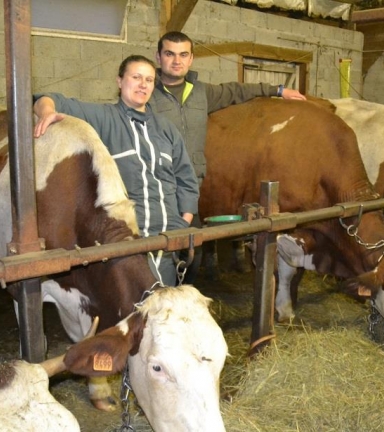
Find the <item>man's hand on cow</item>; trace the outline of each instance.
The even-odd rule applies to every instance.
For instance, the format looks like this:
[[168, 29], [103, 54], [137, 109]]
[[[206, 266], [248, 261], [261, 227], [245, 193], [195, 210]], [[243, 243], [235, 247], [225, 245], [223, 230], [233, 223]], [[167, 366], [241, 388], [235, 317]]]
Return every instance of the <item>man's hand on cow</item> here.
[[306, 97], [303, 95], [297, 90], [286, 88], [284, 88], [282, 92], [282, 97], [283, 99], [300, 100], [306, 100]]
[[34, 138], [38, 138], [45, 133], [48, 127], [53, 123], [59, 122], [65, 118], [65, 114], [54, 112], [50, 112], [52, 113], [46, 114], [40, 118], [39, 119], [36, 124], [34, 128]]

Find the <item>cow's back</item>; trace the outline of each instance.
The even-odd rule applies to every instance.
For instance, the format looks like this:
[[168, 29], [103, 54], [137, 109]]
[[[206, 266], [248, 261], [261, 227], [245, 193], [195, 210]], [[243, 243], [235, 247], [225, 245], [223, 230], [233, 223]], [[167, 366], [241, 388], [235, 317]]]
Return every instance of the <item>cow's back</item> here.
[[384, 193], [384, 105], [351, 98], [335, 99], [329, 100], [336, 106], [336, 114], [344, 120], [354, 131], [357, 137], [360, 151], [369, 179], [377, 191], [382, 197]]
[[206, 147], [207, 167], [207, 175], [201, 188], [200, 213], [202, 217], [214, 215], [238, 213], [239, 209], [243, 203], [257, 202], [259, 198], [260, 183], [264, 180], [279, 181], [279, 202], [281, 211], [303, 211], [314, 208], [326, 207], [338, 202], [367, 199], [372, 198], [374, 194], [365, 172], [354, 133], [341, 119], [329, 111], [309, 102], [259, 98], [243, 104], [232, 106], [210, 115]]

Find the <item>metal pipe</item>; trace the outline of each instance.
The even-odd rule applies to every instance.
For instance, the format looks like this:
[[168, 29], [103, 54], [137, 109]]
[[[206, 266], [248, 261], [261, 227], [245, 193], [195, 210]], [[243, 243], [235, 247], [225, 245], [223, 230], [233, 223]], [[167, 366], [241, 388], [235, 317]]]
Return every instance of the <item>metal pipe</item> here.
[[4, 283], [29, 278], [36, 277], [68, 271], [73, 267], [106, 260], [122, 256], [148, 252], [154, 250], [169, 250], [188, 249], [190, 241], [190, 235], [194, 234], [199, 240], [194, 242], [197, 247], [203, 242], [226, 238], [243, 236], [263, 231], [276, 232], [290, 229], [305, 223], [321, 221], [331, 218], [340, 217], [344, 218], [359, 215], [363, 204], [363, 212], [378, 210], [384, 208], [384, 199], [374, 200], [375, 201], [345, 203], [339, 204], [332, 207], [296, 213], [281, 213], [267, 216], [262, 219], [204, 228], [203, 229], [191, 228], [166, 232], [159, 235], [147, 238], [70, 250], [59, 249], [29, 253], [0, 259], [0, 280], [4, 287]]
[[[29, 0], [4, 0], [4, 8], [7, 94], [9, 153], [9, 158], [11, 178], [11, 187], [13, 232], [11, 248], [20, 254], [40, 250], [40, 242], [38, 238], [36, 204], [35, 200], [34, 179], [32, 120], [31, 76], [31, 47], [30, 4]], [[31, 362], [41, 362], [44, 358], [44, 343], [41, 290], [39, 279], [32, 280], [22, 280], [17, 288], [12, 290], [18, 301], [19, 313], [19, 326], [22, 351], [22, 357]]]

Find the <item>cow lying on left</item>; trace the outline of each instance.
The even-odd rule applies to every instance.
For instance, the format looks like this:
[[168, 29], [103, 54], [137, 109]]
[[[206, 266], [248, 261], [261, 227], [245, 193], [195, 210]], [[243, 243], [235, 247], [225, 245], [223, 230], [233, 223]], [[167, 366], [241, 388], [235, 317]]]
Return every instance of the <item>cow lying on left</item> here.
[[[43, 300], [55, 303], [66, 332], [76, 342], [82, 339], [90, 325], [92, 317], [99, 316], [99, 334], [91, 341], [82, 342], [66, 361], [67, 368], [76, 373], [99, 376], [90, 378], [90, 397], [95, 407], [106, 410], [115, 409], [116, 404], [103, 372], [94, 373], [87, 362], [102, 347], [115, 371], [122, 370], [129, 354], [131, 382], [139, 403], [156, 432], [177, 431], [221, 432], [225, 430], [219, 409], [219, 378], [227, 353], [227, 347], [220, 328], [210, 315], [208, 307], [209, 301], [191, 286], [161, 289], [147, 299], [140, 314], [128, 319], [145, 292], [158, 285], [149, 267], [146, 254], [108, 260], [72, 270], [42, 284]], [[83, 121], [67, 116], [63, 121], [53, 124], [43, 136], [35, 141], [36, 191], [39, 236], [45, 239], [47, 249], [85, 247], [121, 241], [132, 241], [139, 236], [133, 201], [129, 200], [114, 161], [94, 130]], [[5, 245], [12, 239], [8, 167], [6, 163], [0, 175], [0, 257], [5, 255]], [[131, 328], [141, 328], [136, 334], [134, 345], [120, 345], [132, 335]], [[154, 391], [160, 392], [160, 397], [150, 397]]]
[[[20, 360], [0, 364], [0, 431], [5, 432], [29, 432], [44, 431], [67, 432], [80, 432], [80, 427], [75, 417], [51, 395], [48, 388], [50, 377], [65, 370], [64, 355], [45, 361], [39, 364], [33, 364]], [[98, 323], [97, 317], [85, 338], [94, 336]]]
[[0, 430], [3, 432], [29, 432], [44, 431], [67, 432], [76, 432], [81, 430], [75, 417], [65, 407], [58, 403], [48, 390], [49, 378], [44, 366], [39, 364], [31, 364], [20, 360], [0, 365]]

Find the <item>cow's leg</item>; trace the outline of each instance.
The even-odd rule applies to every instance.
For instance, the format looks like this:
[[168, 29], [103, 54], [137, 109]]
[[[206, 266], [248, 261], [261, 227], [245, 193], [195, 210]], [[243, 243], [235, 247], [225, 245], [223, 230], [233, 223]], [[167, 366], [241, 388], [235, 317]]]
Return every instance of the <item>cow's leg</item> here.
[[[64, 289], [54, 280], [43, 281], [42, 288], [43, 302], [50, 302], [56, 305], [63, 326], [66, 332], [71, 339], [76, 342], [81, 341], [87, 333], [92, 323], [92, 317], [86, 313], [89, 302], [89, 298], [85, 296], [76, 288]], [[106, 411], [114, 411], [117, 407], [116, 397], [112, 393], [112, 391], [106, 377], [89, 377], [88, 382], [89, 394], [92, 404], [98, 409]]]
[[[304, 269], [311, 270], [315, 270], [312, 260], [312, 256], [305, 253], [304, 247], [305, 243], [305, 238], [286, 234], [277, 236], [278, 266], [278, 270], [279, 280], [276, 298], [276, 308], [279, 323], [280, 322], [294, 319], [293, 304], [292, 299], [296, 305], [297, 297], [297, 293], [298, 285], [301, 279]], [[291, 296], [292, 292], [295, 295], [293, 300]], [[300, 268], [299, 274], [296, 273], [298, 268]], [[306, 240], [309, 238], [307, 233]]]
[[108, 384], [107, 377], [89, 377], [88, 380], [89, 394], [91, 402], [97, 409], [105, 411], [115, 411], [118, 405], [117, 404], [116, 398], [113, 394], [110, 385]]
[[244, 241], [240, 240], [233, 240], [232, 242], [231, 240], [232, 248], [232, 268], [236, 271], [240, 273], [244, 273], [250, 271], [250, 267], [247, 258], [246, 253], [246, 249]]
[[295, 317], [292, 304], [291, 293], [291, 282], [297, 271], [296, 267], [294, 267], [286, 263], [286, 261], [278, 254], [278, 285], [276, 297], [275, 302], [275, 307], [277, 314], [277, 318], [278, 322], [291, 321]]
[[206, 278], [212, 280], [220, 280], [220, 273], [218, 260], [217, 245], [217, 241], [208, 241], [203, 244], [204, 259], [205, 275]]

